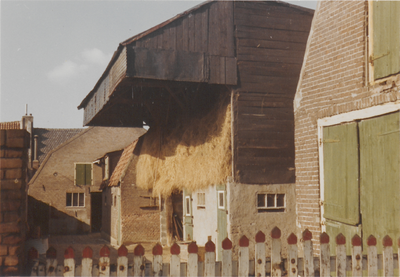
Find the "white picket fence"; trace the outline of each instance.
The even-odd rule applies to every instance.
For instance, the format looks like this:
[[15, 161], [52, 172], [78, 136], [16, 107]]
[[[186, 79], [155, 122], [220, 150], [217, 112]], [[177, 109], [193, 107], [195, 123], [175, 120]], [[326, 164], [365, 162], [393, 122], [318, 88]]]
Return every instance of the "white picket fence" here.
[[288, 248], [288, 259], [281, 259], [281, 231], [276, 226], [271, 232], [271, 253], [270, 258], [266, 258], [265, 234], [260, 231], [255, 237], [255, 259], [249, 262], [249, 240], [245, 235], [239, 239], [238, 261], [232, 261], [232, 243], [227, 237], [222, 243], [222, 261], [216, 261], [215, 246], [212, 241], [206, 242], [204, 262], [198, 262], [198, 248], [195, 242], [191, 242], [188, 246], [188, 262], [182, 263], [180, 259], [180, 247], [177, 243], [170, 247], [170, 263], [163, 263], [163, 247], [157, 243], [154, 247], [152, 252], [153, 262], [144, 259], [144, 247], [139, 244], [134, 250], [133, 261], [129, 262], [127, 248], [122, 245], [118, 250], [118, 257], [116, 263], [111, 264], [109, 247], [105, 246], [101, 249], [99, 263], [94, 265], [92, 260], [93, 252], [91, 248], [87, 247], [83, 250], [81, 264], [74, 260], [74, 250], [70, 247], [64, 251], [64, 265], [58, 265], [54, 248], [50, 247], [46, 254], [46, 263], [40, 263], [37, 250], [33, 248], [29, 251], [29, 268], [30, 276], [172, 276], [255, 276], [260, 277], [271, 276], [275, 277], [286, 276], [292, 277], [305, 276], [331, 276], [331, 272], [335, 272], [336, 276], [346, 276], [348, 270], [354, 276], [373, 276], [378, 276], [378, 268], [382, 276], [393, 276], [393, 269], [398, 268], [399, 258], [400, 254], [393, 254], [393, 240], [387, 235], [383, 240], [383, 256], [377, 254], [377, 242], [374, 236], [370, 236], [367, 241], [368, 247], [366, 257], [362, 255], [362, 239], [357, 235], [351, 239], [351, 256], [346, 257], [346, 238], [340, 233], [336, 238], [336, 257], [330, 257], [329, 237], [325, 232], [320, 235], [320, 256], [313, 256], [312, 234], [309, 230], [305, 230], [302, 235], [302, 241], [304, 252], [304, 258], [298, 258], [298, 239], [293, 233], [287, 238]]

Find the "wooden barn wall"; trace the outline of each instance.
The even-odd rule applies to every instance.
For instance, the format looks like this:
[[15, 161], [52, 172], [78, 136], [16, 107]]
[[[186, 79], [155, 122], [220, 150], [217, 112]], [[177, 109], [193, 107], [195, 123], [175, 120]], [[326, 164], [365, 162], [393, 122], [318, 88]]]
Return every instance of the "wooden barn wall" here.
[[[200, 79], [211, 84], [225, 84], [236, 85], [237, 81], [236, 61], [235, 56], [233, 14], [233, 1], [216, 1], [202, 7], [181, 18], [174, 21], [162, 28], [136, 41], [134, 47], [138, 48], [166, 50], [173, 50], [172, 54], [178, 56], [183, 56], [180, 51], [192, 53], [203, 53], [206, 59], [204, 65], [204, 73], [207, 77]], [[163, 69], [154, 70], [158, 75], [153, 78], [183, 81], [188, 81], [187, 79], [180, 79], [181, 73], [176, 74], [177, 78], [171, 78], [171, 73], [164, 76], [160, 76], [159, 72], [163, 71], [171, 71], [167, 64]], [[198, 81], [198, 75], [195, 75], [190, 81]], [[136, 74], [141, 74], [136, 69]]]
[[96, 91], [91, 97], [89, 101], [84, 110], [84, 125], [90, 122], [97, 113], [102, 110], [102, 109], [107, 102], [110, 96], [121, 80], [126, 76], [127, 68], [127, 53], [126, 48], [123, 48], [119, 56], [113, 66], [111, 67], [110, 72], [101, 82]]
[[234, 168], [236, 182], [254, 184], [267, 183], [291, 183], [295, 182], [294, 159], [294, 125], [293, 100], [300, 72], [312, 18], [312, 14], [271, 2], [264, 3], [244, 2], [234, 2], [234, 17], [239, 84], [233, 95], [233, 108], [234, 122], [233, 126], [234, 142]]

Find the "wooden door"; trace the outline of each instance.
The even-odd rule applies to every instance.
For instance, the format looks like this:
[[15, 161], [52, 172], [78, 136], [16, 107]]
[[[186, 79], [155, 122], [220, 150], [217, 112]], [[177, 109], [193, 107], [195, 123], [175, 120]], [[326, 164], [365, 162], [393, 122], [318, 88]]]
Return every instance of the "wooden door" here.
[[[331, 237], [331, 249], [335, 249], [334, 238], [341, 232], [346, 238], [350, 238], [357, 234], [361, 236], [359, 202], [359, 183], [358, 134], [356, 121], [351, 123], [326, 127], [323, 131], [324, 171], [324, 214], [326, 227], [326, 231]], [[347, 239], [347, 249], [351, 249], [350, 243], [350, 239]]]
[[[394, 113], [365, 120], [363, 120], [359, 123], [360, 143], [360, 183], [362, 226], [363, 230], [364, 242], [368, 236], [372, 234], [376, 237], [378, 242], [381, 242], [384, 236], [388, 235], [395, 241], [400, 237], [400, 177], [399, 173], [400, 161], [400, 135], [399, 131], [400, 119], [400, 112]], [[379, 251], [382, 243], [378, 243]], [[395, 249], [398, 244], [394, 244]]]

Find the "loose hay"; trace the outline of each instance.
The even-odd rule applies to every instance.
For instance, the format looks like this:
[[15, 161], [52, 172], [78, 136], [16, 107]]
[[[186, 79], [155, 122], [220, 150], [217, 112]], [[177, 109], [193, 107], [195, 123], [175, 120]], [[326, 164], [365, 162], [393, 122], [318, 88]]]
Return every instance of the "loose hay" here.
[[136, 183], [139, 187], [147, 189], [153, 189], [153, 194], [156, 195], [160, 194], [166, 196], [170, 195], [174, 191], [180, 191], [185, 188], [189, 190], [196, 190], [205, 188], [211, 185], [221, 184], [226, 182], [227, 177], [231, 175], [231, 108], [228, 102], [224, 100], [220, 100], [211, 111], [199, 118], [185, 119], [178, 123], [175, 128], [162, 132], [161, 128], [153, 128], [145, 135], [138, 160], [136, 170], [137, 170]]

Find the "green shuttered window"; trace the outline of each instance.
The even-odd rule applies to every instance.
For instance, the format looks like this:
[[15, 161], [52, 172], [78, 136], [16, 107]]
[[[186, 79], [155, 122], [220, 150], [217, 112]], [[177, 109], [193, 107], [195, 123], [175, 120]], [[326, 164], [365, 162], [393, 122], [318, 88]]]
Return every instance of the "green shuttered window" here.
[[92, 181], [92, 164], [76, 163], [75, 166], [75, 185], [91, 185]]
[[372, 5], [372, 17], [370, 17], [373, 37], [372, 46], [372, 52], [370, 56], [370, 61], [373, 66], [374, 80], [386, 77], [400, 72], [400, 1], [371, 1], [369, 5]]
[[350, 124], [338, 125], [324, 128], [323, 133], [324, 172], [324, 217], [333, 220], [352, 225], [359, 224], [359, 189], [358, 178], [359, 174], [358, 161], [358, 146], [357, 123], [348, 123]]

